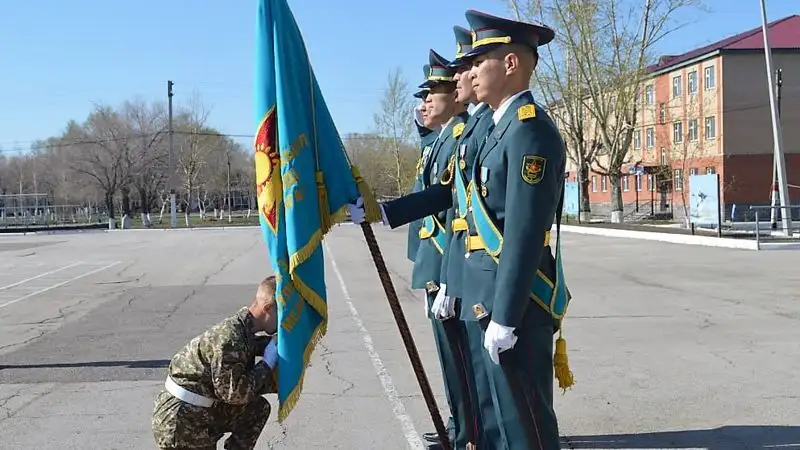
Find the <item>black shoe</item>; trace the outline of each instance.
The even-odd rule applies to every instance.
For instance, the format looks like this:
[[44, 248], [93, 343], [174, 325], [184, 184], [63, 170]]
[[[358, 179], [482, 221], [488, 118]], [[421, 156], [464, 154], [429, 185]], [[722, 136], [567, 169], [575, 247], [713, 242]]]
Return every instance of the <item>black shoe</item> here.
[[423, 438], [428, 442], [434, 443], [438, 443], [439, 441], [439, 436], [437, 432], [429, 432], [423, 434]]

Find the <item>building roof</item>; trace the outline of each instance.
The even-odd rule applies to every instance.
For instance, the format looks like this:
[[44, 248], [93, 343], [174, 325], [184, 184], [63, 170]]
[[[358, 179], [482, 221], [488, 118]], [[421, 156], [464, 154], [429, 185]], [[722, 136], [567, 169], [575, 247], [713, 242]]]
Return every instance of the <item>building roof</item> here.
[[[760, 26], [724, 39], [703, 47], [695, 49], [680, 55], [670, 55], [660, 57], [658, 62], [646, 68], [647, 73], [659, 72], [713, 52], [731, 50], [735, 51], [750, 50], [763, 50], [764, 46], [762, 29]], [[800, 15], [791, 15], [768, 24], [770, 43], [772, 49], [800, 49]]]

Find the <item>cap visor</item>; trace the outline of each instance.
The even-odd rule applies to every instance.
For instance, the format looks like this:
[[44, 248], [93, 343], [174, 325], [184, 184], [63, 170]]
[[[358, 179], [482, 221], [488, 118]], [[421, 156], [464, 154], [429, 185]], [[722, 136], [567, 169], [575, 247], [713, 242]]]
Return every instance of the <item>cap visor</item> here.
[[447, 67], [450, 68], [459, 68], [466, 65], [470, 64], [470, 59], [466, 57], [466, 53], [465, 55], [457, 58], [452, 61]]
[[498, 48], [506, 44], [486, 44], [473, 49], [459, 59], [464, 60], [471, 60], [471, 59], [489, 52]]

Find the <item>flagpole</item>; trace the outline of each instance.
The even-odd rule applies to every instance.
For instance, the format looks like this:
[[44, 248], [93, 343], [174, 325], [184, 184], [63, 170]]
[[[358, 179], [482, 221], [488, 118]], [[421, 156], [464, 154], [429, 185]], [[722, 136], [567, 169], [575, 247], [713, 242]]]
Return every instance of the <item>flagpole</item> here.
[[361, 224], [362, 230], [396, 322], [417, 379], [440, 441], [441, 448], [445, 450], [452, 450], [452, 446], [426, 374], [423, 365], [401, 306], [390, 275], [385, 263], [378, 243], [370, 224], [366, 221]]
[[789, 206], [789, 202], [787, 180], [781, 124], [778, 115], [775, 92], [775, 86], [773, 82], [773, 65], [769, 35], [769, 30], [767, 19], [765, 0], [760, 0], [762, 24], [762, 32], [763, 36], [766, 65], [766, 71], [772, 122], [773, 137], [774, 143], [774, 158], [775, 166], [773, 171], [777, 173], [777, 181], [779, 188], [780, 201], [781, 205], [781, 214], [783, 230], [788, 237], [792, 237], [792, 212]]

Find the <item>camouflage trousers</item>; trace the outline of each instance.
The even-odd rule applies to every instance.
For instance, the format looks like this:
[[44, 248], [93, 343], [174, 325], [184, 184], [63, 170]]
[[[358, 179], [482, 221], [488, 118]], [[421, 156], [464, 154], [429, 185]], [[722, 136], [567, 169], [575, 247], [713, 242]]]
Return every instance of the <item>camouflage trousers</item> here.
[[215, 450], [218, 442], [226, 432], [232, 433], [225, 442], [224, 448], [231, 450], [253, 450], [272, 410], [266, 398], [258, 397], [252, 402], [242, 406], [223, 404], [207, 408], [195, 406], [184, 402], [162, 390], [156, 398], [151, 425], [158, 448], [164, 450], [192, 449]]

